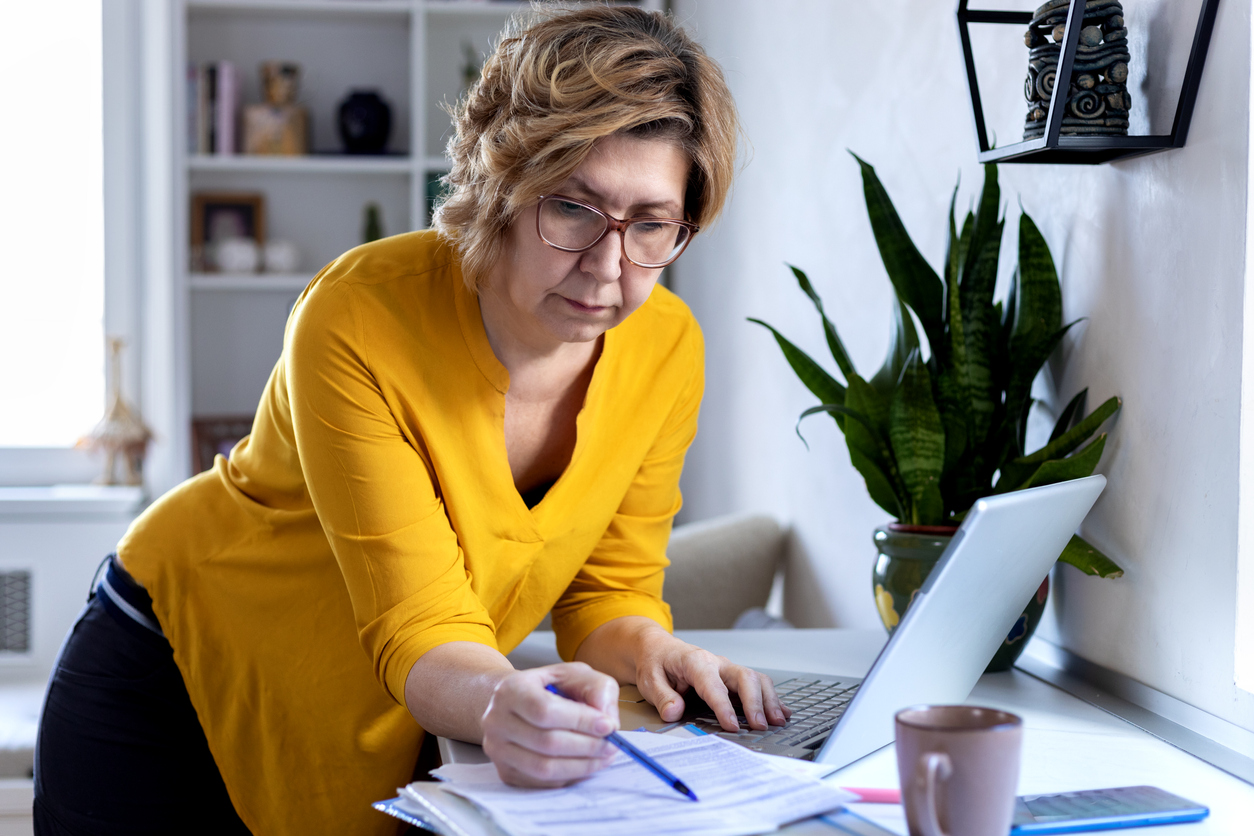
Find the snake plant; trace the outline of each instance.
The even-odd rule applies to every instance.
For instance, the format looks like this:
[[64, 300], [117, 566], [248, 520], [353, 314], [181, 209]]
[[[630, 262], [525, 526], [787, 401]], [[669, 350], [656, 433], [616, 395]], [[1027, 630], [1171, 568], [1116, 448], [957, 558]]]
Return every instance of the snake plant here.
[[[856, 156], [861, 171], [867, 208], [874, 236], [894, 291], [890, 347], [885, 363], [868, 381], [857, 372], [813, 285], [801, 269], [790, 267], [801, 289], [816, 307], [840, 380], [764, 321], [749, 319], [771, 331], [793, 371], [821, 403], [803, 412], [799, 421], [820, 411], [831, 415], [845, 437], [852, 463], [864, 478], [871, 499], [902, 523], [918, 525], [957, 525], [980, 497], [1091, 475], [1101, 457], [1107, 434], [1093, 435], [1121, 406], [1114, 396], [1086, 415], [1086, 388], [1062, 410], [1047, 445], [1028, 454], [1024, 449], [1033, 380], [1073, 323], [1061, 324], [1061, 291], [1054, 263], [1043, 236], [1026, 212], [1019, 215], [1018, 267], [1005, 303], [992, 300], [1004, 227], [996, 165], [987, 164], [981, 196], [958, 229], [955, 213], [957, 187], [950, 205], [947, 255], [941, 277], [925, 260], [912, 241], [872, 166]], [[1123, 571], [1101, 552], [1076, 535], [1059, 558], [1090, 574], [1117, 578]], [[926, 361], [911, 312], [920, 324], [930, 353]]]

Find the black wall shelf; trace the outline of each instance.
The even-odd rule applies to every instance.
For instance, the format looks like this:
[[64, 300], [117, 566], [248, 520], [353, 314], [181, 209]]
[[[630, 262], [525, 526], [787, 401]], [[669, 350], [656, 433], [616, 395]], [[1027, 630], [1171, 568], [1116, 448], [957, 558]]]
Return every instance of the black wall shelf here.
[[1071, 0], [1066, 21], [1066, 31], [1054, 86], [1049, 105], [1044, 136], [997, 148], [990, 147], [979, 89], [969, 31], [970, 23], [1026, 25], [1034, 18], [1031, 12], [968, 9], [968, 0], [958, 0], [957, 19], [979, 148], [979, 162], [1078, 164], [1095, 164], [1177, 148], [1185, 145], [1216, 15], [1219, 0], [1203, 0], [1172, 128], [1170, 135], [1128, 136], [1061, 136], [1064, 109], [1079, 41], [1081, 24], [1087, 0]]

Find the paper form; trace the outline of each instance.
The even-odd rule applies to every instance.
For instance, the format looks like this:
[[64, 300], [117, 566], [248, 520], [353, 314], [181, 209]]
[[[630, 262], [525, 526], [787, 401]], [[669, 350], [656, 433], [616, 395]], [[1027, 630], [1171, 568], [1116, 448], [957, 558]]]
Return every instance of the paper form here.
[[[755, 756], [762, 758], [774, 765], [778, 769], [786, 773], [805, 777], [822, 778], [836, 771], [832, 766], [804, 760], [759, 752], [754, 752]], [[706, 732], [691, 724], [686, 724], [660, 733], [670, 736], [685, 738], [707, 735]]]
[[[791, 758], [763, 753], [751, 752], [755, 756], [764, 760], [778, 770], [791, 775], [816, 779], [821, 779], [835, 771], [830, 765], [795, 758]], [[858, 796], [850, 796], [854, 799]]]
[[639, 834], [709, 834], [713, 836], [740, 836], [774, 830], [781, 825], [833, 810], [857, 797], [810, 777], [787, 774], [757, 754], [715, 736], [680, 739], [647, 733], [627, 732], [623, 735], [683, 780], [701, 800], [697, 803], [683, 797], [627, 756], [619, 754], [609, 767], [582, 782], [561, 789], [545, 790], [515, 788], [502, 783], [493, 764], [448, 764], [431, 773], [445, 782], [442, 787], [471, 801], [490, 814], [498, 826], [514, 836], [635, 836]]

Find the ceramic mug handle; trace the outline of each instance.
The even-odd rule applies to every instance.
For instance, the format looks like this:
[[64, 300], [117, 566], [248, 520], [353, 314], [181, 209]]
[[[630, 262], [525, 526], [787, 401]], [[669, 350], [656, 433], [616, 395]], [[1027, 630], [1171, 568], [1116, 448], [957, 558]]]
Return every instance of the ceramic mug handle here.
[[936, 799], [938, 782], [948, 779], [952, 773], [952, 763], [948, 755], [942, 752], [929, 752], [924, 755], [921, 765], [925, 771], [925, 797], [920, 824], [922, 825], [924, 836], [949, 836], [941, 828], [938, 818]]

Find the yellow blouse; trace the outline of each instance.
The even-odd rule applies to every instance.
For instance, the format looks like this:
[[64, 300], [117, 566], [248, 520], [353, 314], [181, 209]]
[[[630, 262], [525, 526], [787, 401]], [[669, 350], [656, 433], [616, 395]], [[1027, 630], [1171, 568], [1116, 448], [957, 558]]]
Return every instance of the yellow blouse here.
[[577, 441], [569, 466], [539, 504], [529, 510], [513, 484], [502, 433], [508, 374], [489, 347], [475, 296], [465, 289], [455, 254], [432, 233], [419, 231], [354, 248], [324, 269], [300, 297], [287, 323], [283, 351], [261, 399], [251, 434], [205, 472], [166, 494], [135, 522], [119, 546], [120, 561], [149, 591], [229, 792], [243, 820], [256, 834], [395, 833], [395, 822], [368, 807], [410, 780], [422, 734], [403, 704], [409, 668], [430, 648], [452, 641], [475, 641], [509, 653], [551, 610], [561, 655], [570, 660], [590, 631], [616, 617], [642, 614], [670, 628], [670, 612], [661, 598], [666, 542], [680, 502], [678, 483], [684, 455], [694, 436], [704, 381], [701, 331], [685, 305], [662, 287], [621, 325], [608, 332], [577, 422]]

